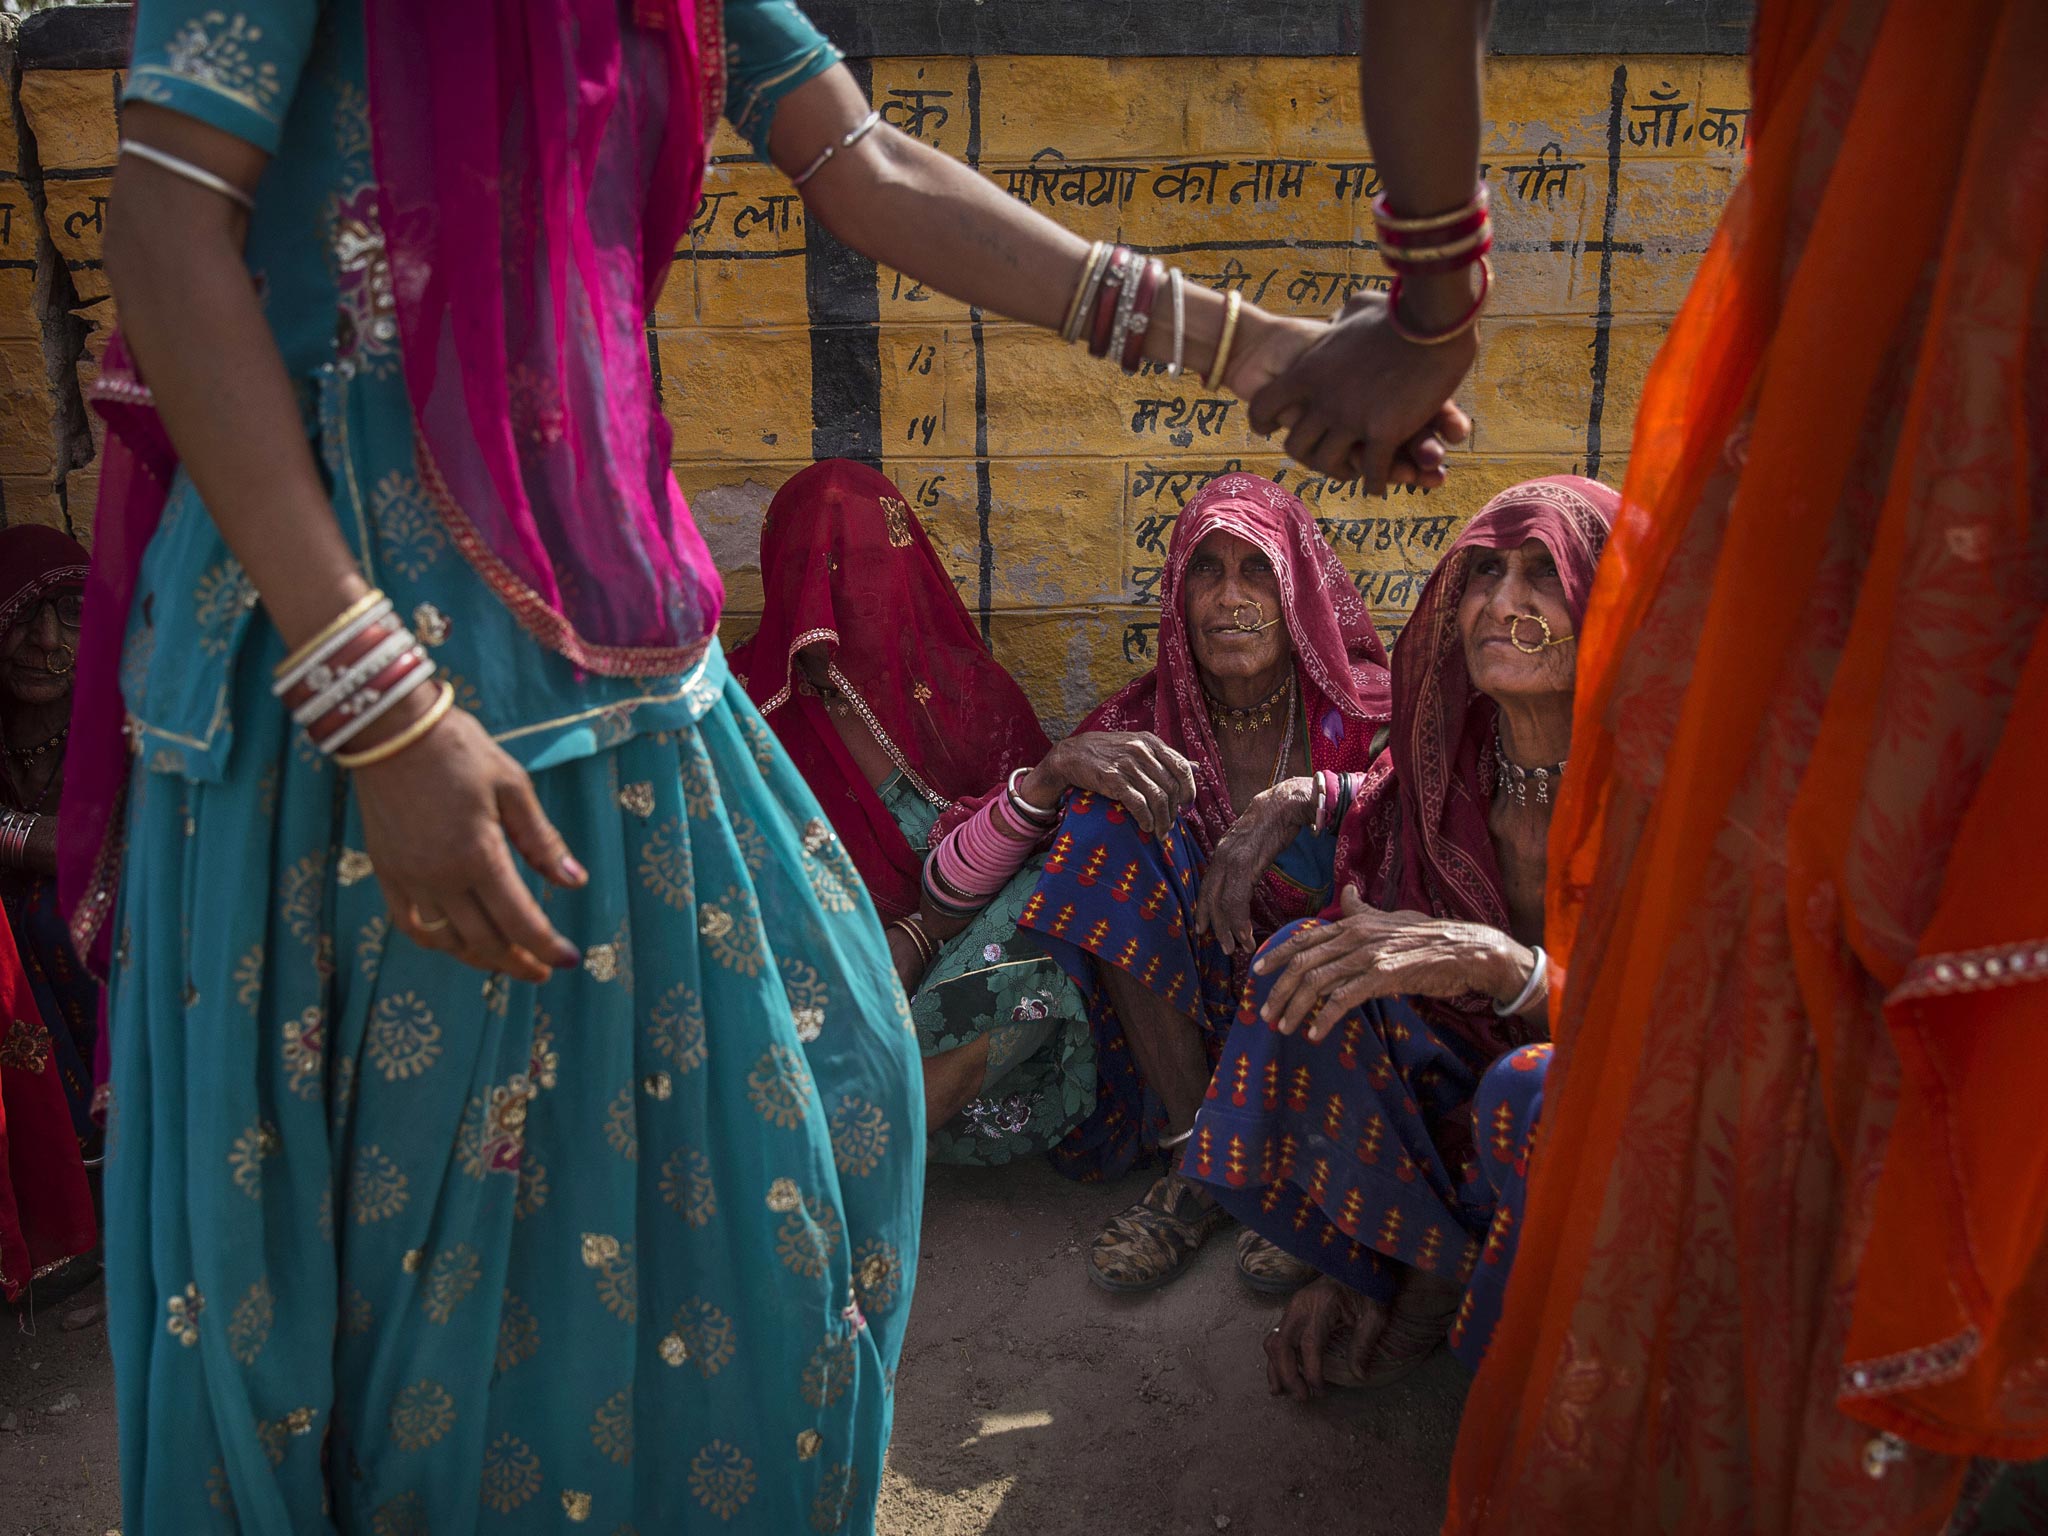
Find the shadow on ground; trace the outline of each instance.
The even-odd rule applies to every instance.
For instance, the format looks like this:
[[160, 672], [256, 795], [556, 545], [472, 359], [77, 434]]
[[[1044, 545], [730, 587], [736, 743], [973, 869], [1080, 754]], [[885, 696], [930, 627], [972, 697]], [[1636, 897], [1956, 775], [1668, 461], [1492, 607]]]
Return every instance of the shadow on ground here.
[[[1433, 1536], [1442, 1520], [1444, 1484], [1466, 1377], [1448, 1355], [1386, 1393], [1334, 1397], [1308, 1409], [1268, 1397], [1259, 1342], [1278, 1309], [1245, 1293], [1233, 1274], [1231, 1234], [1215, 1238], [1180, 1283], [1145, 1298], [1112, 1298], [1086, 1283], [1082, 1253], [1104, 1219], [1142, 1194], [1144, 1176], [1110, 1187], [1074, 1186], [1035, 1161], [997, 1171], [934, 1169], [927, 1199], [923, 1261], [878, 1526], [884, 1536], [1059, 1536], [1092, 1531], [1127, 1536], [1272, 1536], [1304, 1530], [1338, 1536]], [[19, 1317], [0, 1313], [0, 1536], [99, 1536], [120, 1526], [111, 1371], [103, 1321], [66, 1332], [63, 1323], [101, 1299], [98, 1285], [36, 1315], [30, 1334]]]
[[1189, 1274], [1161, 1293], [1114, 1298], [1087, 1284], [1082, 1255], [1102, 1221], [1143, 1194], [1145, 1176], [1108, 1187], [1073, 1186], [1037, 1162], [994, 1171], [934, 1169], [929, 1185], [921, 1276], [907, 1352], [899, 1377], [897, 1423], [878, 1529], [922, 1536], [1038, 1536], [1108, 1530], [1123, 1536], [1272, 1536], [1297, 1530], [1377, 1536], [1432, 1536], [1437, 1531], [1466, 1373], [1446, 1354], [1401, 1385], [1373, 1396], [1338, 1395], [1308, 1409], [1268, 1396], [1260, 1344], [1278, 1306], [1255, 1299], [1235, 1279], [1231, 1232], [1212, 1239]]

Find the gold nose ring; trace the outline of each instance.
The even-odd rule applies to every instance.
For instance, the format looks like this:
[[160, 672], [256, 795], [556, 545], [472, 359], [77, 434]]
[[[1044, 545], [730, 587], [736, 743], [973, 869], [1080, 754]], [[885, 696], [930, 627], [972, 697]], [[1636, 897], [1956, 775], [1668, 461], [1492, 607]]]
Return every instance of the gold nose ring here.
[[[1254, 633], [1260, 632], [1265, 627], [1262, 604], [1257, 600], [1243, 600], [1233, 607], [1233, 621], [1235, 628], [1241, 632]], [[1254, 613], [1254, 618], [1249, 624], [1244, 620], [1243, 613], [1248, 607]]]
[[[1540, 614], [1515, 614], [1509, 621], [1509, 639], [1516, 649], [1526, 654], [1535, 655], [1555, 643], [1549, 624]], [[1519, 625], [1524, 622], [1533, 622], [1541, 628], [1541, 639], [1533, 644], [1526, 644], [1519, 638]]]

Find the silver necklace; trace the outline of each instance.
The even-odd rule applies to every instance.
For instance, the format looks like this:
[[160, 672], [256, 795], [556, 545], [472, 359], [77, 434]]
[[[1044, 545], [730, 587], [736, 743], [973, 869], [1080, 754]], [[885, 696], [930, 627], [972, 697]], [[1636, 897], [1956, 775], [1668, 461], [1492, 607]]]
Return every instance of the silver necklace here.
[[1560, 782], [1568, 760], [1562, 760], [1552, 765], [1523, 768], [1507, 759], [1497, 724], [1493, 746], [1497, 770], [1497, 784], [1506, 791], [1519, 807], [1526, 807], [1532, 802], [1541, 805], [1550, 805], [1553, 799], [1553, 787]]

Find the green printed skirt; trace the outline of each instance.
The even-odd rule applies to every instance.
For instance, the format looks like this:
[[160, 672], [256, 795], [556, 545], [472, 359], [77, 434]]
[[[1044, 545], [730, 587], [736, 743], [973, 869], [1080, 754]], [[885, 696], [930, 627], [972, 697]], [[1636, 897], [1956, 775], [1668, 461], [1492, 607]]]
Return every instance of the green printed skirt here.
[[[1049, 1150], [1094, 1109], [1096, 1091], [1094, 1042], [1085, 998], [1031, 935], [1018, 931], [1018, 917], [1038, 881], [1042, 857], [1027, 864], [963, 931], [941, 944], [910, 1002], [920, 1050], [927, 1058], [964, 1047], [986, 1035], [991, 1047], [981, 1090], [962, 1112], [944, 1125], [931, 1127], [930, 1157], [940, 1164], [986, 1166]], [[878, 795], [913, 849], [926, 848], [939, 813], [898, 773], [877, 787]]]

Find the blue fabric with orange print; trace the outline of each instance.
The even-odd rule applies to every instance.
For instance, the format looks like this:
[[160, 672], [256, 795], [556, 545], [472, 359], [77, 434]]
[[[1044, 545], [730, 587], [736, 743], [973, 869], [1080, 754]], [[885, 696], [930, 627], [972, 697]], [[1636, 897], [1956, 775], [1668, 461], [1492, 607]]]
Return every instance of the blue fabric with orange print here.
[[[1527, 1161], [1550, 1046], [1528, 1046], [1488, 1064], [1460, 1042], [1434, 1029], [1406, 998], [1376, 999], [1347, 1015], [1321, 1042], [1271, 1029], [1258, 1016], [1274, 978], [1254, 976], [1244, 989], [1182, 1165], [1232, 1215], [1276, 1245], [1383, 1305], [1393, 1303], [1405, 1267], [1466, 1281], [1468, 1289], [1449, 1342], [1468, 1367], [1476, 1367], [1499, 1315], [1526, 1185]], [[1301, 925], [1289, 925], [1269, 942], [1283, 944]]]
[[1494, 1212], [1488, 1234], [1449, 1339], [1452, 1351], [1475, 1372], [1501, 1315], [1506, 1286], [1512, 1270], [1527, 1193], [1531, 1149], [1540, 1118], [1552, 1044], [1543, 1042], [1525, 1046], [1499, 1059], [1485, 1074], [1474, 1102], [1474, 1124], [1485, 1147], [1478, 1164], [1494, 1198]]
[[[1183, 820], [1161, 841], [1142, 831], [1119, 802], [1084, 791], [1070, 797], [1038, 887], [1024, 908], [1018, 927], [1030, 930], [1088, 998], [1097, 1056], [1096, 1109], [1051, 1153], [1056, 1166], [1073, 1178], [1092, 1181], [1119, 1176], [1156, 1147], [1166, 1122], [1164, 1106], [1142, 1078], [1099, 972], [1100, 964], [1114, 964], [1199, 1024], [1213, 1065], [1234, 1018], [1246, 968], [1233, 962], [1211, 935], [1194, 933], [1195, 905], [1208, 860]], [[1331, 896], [1336, 836], [1303, 831], [1279, 858], [1275, 872], [1303, 891], [1307, 905], [1323, 906]]]

